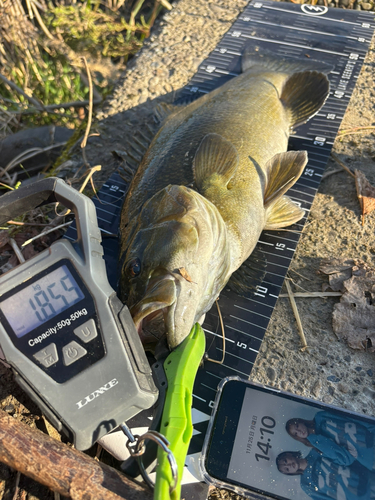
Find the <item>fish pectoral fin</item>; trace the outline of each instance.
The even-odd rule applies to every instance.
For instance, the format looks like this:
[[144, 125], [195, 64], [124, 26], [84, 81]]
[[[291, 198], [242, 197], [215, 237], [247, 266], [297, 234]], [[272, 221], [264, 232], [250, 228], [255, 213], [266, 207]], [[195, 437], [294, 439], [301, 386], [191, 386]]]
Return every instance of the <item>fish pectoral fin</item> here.
[[305, 166], [308, 160], [306, 151], [287, 151], [289, 152], [280, 153], [275, 155], [267, 162], [266, 167], [267, 181], [264, 196], [264, 206], [266, 209], [285, 193], [298, 179], [302, 173]]
[[280, 98], [283, 104], [287, 109], [289, 113], [291, 126], [296, 127], [305, 122], [317, 113], [324, 103], [329, 93], [329, 81], [325, 74], [315, 71], [305, 71], [291, 75], [284, 84]]
[[227, 188], [228, 184], [236, 172], [239, 162], [239, 156], [237, 151], [231, 142], [219, 135], [214, 133], [210, 133], [205, 136], [201, 142], [195, 155], [193, 163], [194, 179], [199, 190], [204, 192], [210, 185], [214, 184]]
[[291, 199], [286, 196], [282, 196], [273, 204], [269, 207], [266, 213], [266, 223], [264, 229], [269, 230], [274, 230], [292, 225], [301, 219], [304, 215], [304, 211], [295, 204]]

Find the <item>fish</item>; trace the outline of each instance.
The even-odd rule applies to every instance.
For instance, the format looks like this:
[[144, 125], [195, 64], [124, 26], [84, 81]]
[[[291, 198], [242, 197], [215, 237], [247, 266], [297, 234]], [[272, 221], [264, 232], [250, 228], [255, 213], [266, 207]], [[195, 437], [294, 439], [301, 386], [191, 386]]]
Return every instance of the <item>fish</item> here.
[[293, 128], [305, 122], [319, 111], [329, 94], [328, 66], [317, 61], [275, 57], [262, 51], [247, 49], [242, 57], [242, 73], [211, 92], [184, 106], [166, 105], [158, 111], [165, 119], [146, 152], [131, 182], [122, 208], [120, 225], [119, 296], [128, 306], [144, 346], [156, 345], [166, 334], [169, 348], [173, 349], [185, 339], [196, 322], [201, 323], [231, 276], [251, 255], [262, 231], [283, 228], [295, 223], [303, 217], [304, 211], [284, 194], [300, 177], [308, 160], [306, 151], [287, 151], [288, 139]]

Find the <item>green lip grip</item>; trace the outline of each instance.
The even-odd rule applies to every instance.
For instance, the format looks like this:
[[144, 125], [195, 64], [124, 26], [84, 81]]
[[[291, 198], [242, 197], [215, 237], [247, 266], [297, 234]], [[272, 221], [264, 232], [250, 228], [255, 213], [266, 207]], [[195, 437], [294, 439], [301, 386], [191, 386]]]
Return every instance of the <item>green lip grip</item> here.
[[165, 452], [159, 447], [157, 458], [158, 462], [154, 494], [154, 500], [179, 500], [181, 491], [181, 477], [183, 472], [184, 464], [193, 430], [191, 414], [192, 398], [192, 391], [197, 371], [205, 351], [205, 333], [199, 324], [195, 324], [189, 335], [167, 358], [164, 363], [164, 368], [168, 383], [164, 408], [160, 429], [160, 433], [164, 435], [170, 444], [170, 448], [176, 460], [178, 471], [177, 486], [171, 493], [170, 490], [173, 480], [170, 465]]

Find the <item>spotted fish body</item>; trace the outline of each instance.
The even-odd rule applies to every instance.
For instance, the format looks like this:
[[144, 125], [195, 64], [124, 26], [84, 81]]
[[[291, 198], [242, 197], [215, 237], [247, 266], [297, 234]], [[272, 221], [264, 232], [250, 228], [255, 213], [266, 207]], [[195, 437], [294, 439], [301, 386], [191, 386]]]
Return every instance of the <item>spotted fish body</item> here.
[[200, 320], [209, 309], [232, 274], [251, 254], [263, 229], [274, 229], [288, 226], [301, 218], [304, 214], [284, 193], [296, 182], [307, 162], [307, 152], [286, 152], [291, 128], [306, 121], [321, 108], [328, 94], [329, 83], [319, 63], [290, 60], [276, 60], [268, 55], [244, 54], [243, 73], [212, 92], [186, 106], [172, 109], [145, 155], [132, 181], [122, 212], [121, 282], [122, 298], [127, 301], [142, 338], [146, 342], [165, 333], [171, 349], [183, 341], [196, 321]]

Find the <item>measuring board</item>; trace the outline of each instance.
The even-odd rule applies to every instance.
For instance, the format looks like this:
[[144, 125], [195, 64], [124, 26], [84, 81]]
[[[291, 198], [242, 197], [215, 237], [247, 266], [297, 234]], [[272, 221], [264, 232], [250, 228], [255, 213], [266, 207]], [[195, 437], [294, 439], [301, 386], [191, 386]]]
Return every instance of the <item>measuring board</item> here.
[[[271, 50], [276, 55], [316, 59], [327, 63], [334, 68], [329, 77], [331, 88], [330, 94], [323, 108], [309, 121], [296, 129], [289, 142], [289, 149], [308, 151], [309, 161], [300, 179], [288, 192], [288, 196], [305, 210], [305, 217], [290, 229], [302, 230], [325, 168], [333, 143], [351, 96], [375, 28], [374, 15], [366, 12], [327, 8], [323, 6], [304, 5], [266, 1], [256, 1], [248, 5], [209, 57], [203, 62], [190, 82], [180, 93], [179, 101], [194, 96], [198, 97], [213, 90], [240, 73], [241, 56], [246, 45], [253, 44], [262, 49]], [[267, 258], [266, 274], [254, 291], [243, 297], [224, 289], [220, 296], [220, 307], [224, 320], [226, 336], [226, 356], [222, 365], [208, 362], [198, 372], [193, 394], [193, 416], [195, 431], [188, 454], [200, 453], [208, 420], [216, 393], [216, 388], [221, 379], [229, 375], [237, 375], [248, 378], [257, 355], [289, 266], [299, 239], [299, 234], [287, 231], [264, 231], [257, 246]], [[117, 234], [121, 207], [127, 186], [119, 174], [115, 172], [98, 193], [100, 202], [94, 199], [101, 229], [109, 277], [112, 286], [116, 289], [117, 241], [113, 235]], [[209, 358], [222, 359], [222, 335], [215, 306], [207, 315], [203, 327], [206, 333]], [[77, 237], [72, 227], [66, 235], [73, 240]], [[190, 495], [185, 491], [185, 499]]]

